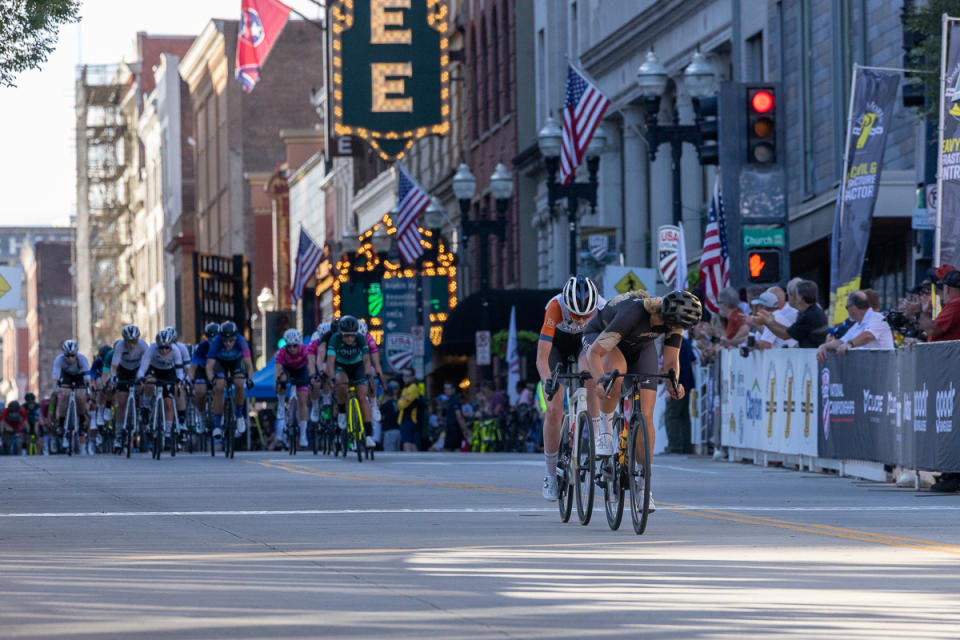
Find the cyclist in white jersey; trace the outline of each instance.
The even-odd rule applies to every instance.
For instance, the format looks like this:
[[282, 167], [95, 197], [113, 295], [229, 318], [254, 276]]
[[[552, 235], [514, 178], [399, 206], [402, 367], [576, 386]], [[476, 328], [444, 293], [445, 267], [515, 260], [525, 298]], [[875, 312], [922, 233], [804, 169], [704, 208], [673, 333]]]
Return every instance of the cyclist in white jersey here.
[[[67, 397], [72, 387], [76, 389], [76, 399], [78, 426], [78, 433], [82, 433], [84, 424], [89, 422], [88, 418], [86, 376], [89, 371], [90, 366], [86, 357], [79, 353], [77, 343], [73, 340], [67, 340], [61, 345], [62, 353], [58, 355], [53, 364], [53, 379], [59, 390], [57, 406], [58, 423], [62, 430], [67, 407]], [[81, 455], [87, 455], [87, 446], [85, 441], [81, 436]], [[68, 444], [64, 435], [63, 447], [72, 446]]]
[[170, 335], [165, 329], [157, 334], [155, 342], [149, 346], [142, 359], [137, 375], [138, 379], [152, 378], [160, 388], [164, 401], [164, 409], [166, 418], [164, 422], [164, 436], [168, 438], [171, 434], [173, 411], [173, 399], [179, 382], [183, 380], [183, 363], [181, 351], [173, 343]]
[[144, 355], [148, 348], [147, 343], [141, 338], [139, 329], [134, 325], [127, 325], [122, 331], [122, 339], [115, 342], [110, 368], [110, 379], [116, 389], [115, 418], [117, 437], [116, 446], [120, 447], [120, 440], [119, 435], [125, 425], [126, 415], [126, 405], [129, 392], [137, 383], [137, 373]]

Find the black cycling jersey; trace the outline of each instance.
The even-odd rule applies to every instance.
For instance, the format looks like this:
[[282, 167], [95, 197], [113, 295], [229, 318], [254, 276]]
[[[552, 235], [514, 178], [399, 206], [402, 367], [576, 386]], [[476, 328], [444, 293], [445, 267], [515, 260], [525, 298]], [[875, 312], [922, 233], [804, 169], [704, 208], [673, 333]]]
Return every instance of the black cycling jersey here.
[[665, 325], [651, 326], [651, 315], [644, 306], [645, 299], [624, 294], [609, 301], [587, 324], [584, 329], [585, 342], [589, 334], [591, 344], [599, 334], [607, 334], [611, 339], [611, 345], [602, 345], [609, 349], [615, 346], [624, 351], [633, 351], [653, 342], [660, 336], [675, 331]]

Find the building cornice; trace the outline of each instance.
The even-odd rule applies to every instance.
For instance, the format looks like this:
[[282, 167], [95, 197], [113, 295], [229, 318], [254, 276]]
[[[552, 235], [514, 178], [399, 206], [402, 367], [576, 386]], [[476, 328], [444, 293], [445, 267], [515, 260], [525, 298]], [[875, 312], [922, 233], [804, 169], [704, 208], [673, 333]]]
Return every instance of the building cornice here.
[[183, 57], [178, 66], [179, 74], [187, 83], [192, 93], [200, 81], [207, 66], [206, 61], [216, 49], [224, 44], [223, 26], [225, 21], [218, 19], [211, 19], [201, 33], [195, 40]]

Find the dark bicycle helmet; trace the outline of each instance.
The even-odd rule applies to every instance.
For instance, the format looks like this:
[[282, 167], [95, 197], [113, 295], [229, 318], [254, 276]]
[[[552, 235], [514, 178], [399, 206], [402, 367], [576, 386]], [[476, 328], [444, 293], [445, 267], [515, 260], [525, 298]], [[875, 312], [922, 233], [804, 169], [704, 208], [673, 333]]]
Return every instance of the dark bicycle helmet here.
[[124, 327], [122, 331], [122, 336], [123, 340], [130, 342], [136, 341], [139, 339], [141, 334], [139, 328], [136, 326], [131, 324]]
[[597, 307], [599, 300], [599, 295], [595, 284], [588, 278], [582, 275], [577, 275], [569, 278], [562, 290], [562, 300], [564, 305], [572, 314], [580, 316], [590, 315]]
[[105, 359], [109, 353], [112, 347], [108, 345], [101, 345], [98, 350], [98, 355], [101, 359]]
[[237, 326], [233, 321], [228, 321], [221, 324], [220, 331], [219, 335], [224, 339], [236, 338], [238, 332]]
[[698, 298], [687, 290], [675, 290], [663, 297], [661, 305], [661, 314], [664, 321], [667, 325], [684, 329], [689, 329], [698, 323], [702, 316], [702, 306]]
[[208, 339], [212, 339], [217, 336], [220, 332], [220, 324], [213, 322], [206, 324], [204, 330], [204, 334]]
[[356, 334], [359, 330], [359, 322], [355, 317], [347, 315], [340, 318], [339, 323], [339, 332], [342, 334]]

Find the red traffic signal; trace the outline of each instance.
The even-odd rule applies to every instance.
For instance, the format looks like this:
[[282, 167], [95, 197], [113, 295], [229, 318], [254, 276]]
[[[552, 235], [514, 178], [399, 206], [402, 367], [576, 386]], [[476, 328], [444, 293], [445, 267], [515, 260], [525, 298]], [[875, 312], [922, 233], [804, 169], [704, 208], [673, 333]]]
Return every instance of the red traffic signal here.
[[751, 99], [751, 105], [754, 111], [763, 115], [775, 107], [775, 100], [774, 96], [770, 91], [764, 90], [760, 90], [755, 93]]
[[747, 95], [747, 160], [748, 164], [768, 165], [775, 164], [777, 160], [776, 102], [775, 91], [772, 87], [753, 87], [747, 86]]
[[780, 281], [780, 260], [781, 254], [779, 249], [770, 248], [751, 250], [747, 252], [747, 266], [749, 274], [748, 281], [752, 283], [775, 283]]

